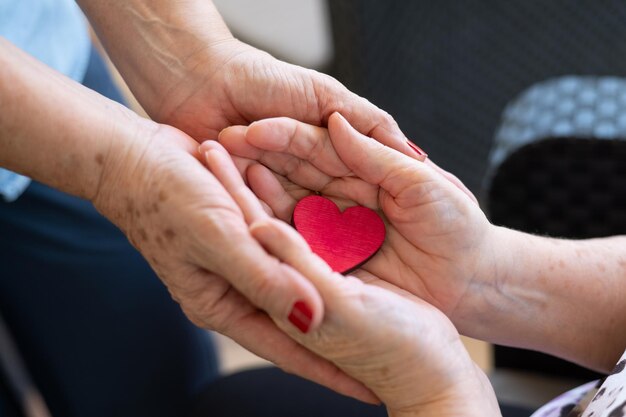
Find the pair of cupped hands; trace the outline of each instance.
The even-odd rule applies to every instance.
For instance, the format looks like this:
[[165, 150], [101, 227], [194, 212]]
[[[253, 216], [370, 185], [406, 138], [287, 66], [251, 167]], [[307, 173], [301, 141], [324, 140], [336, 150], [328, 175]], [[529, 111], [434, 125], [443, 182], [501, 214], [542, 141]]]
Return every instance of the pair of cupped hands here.
[[[267, 119], [248, 126], [233, 126], [222, 131], [217, 141], [206, 141], [198, 148], [206, 166], [225, 187], [239, 207], [252, 235], [261, 246], [301, 282], [301, 293], [297, 302], [306, 305], [305, 311], [297, 311], [296, 321], [285, 320], [285, 313], [268, 312], [277, 325], [292, 338], [364, 385], [386, 404], [391, 415], [497, 415], [497, 405], [486, 377], [469, 357], [451, 320], [471, 313], [471, 286], [476, 286], [481, 278], [472, 274], [486, 271], [482, 258], [489, 252], [487, 235], [490, 225], [471, 193], [417, 153], [412, 158], [357, 132], [340, 113], [334, 113], [329, 119], [327, 129], [286, 118]], [[296, 203], [314, 192], [330, 198], [342, 209], [357, 204], [379, 211], [386, 224], [387, 236], [381, 250], [362, 267], [347, 277], [338, 274], [310, 250], [303, 238], [289, 225]], [[310, 326], [302, 327], [302, 318], [311, 317]]]
[[[384, 402], [392, 415], [498, 414], [494, 396], [483, 373], [471, 361], [458, 336], [476, 315], [475, 306], [484, 304], [479, 291], [493, 266], [483, 256], [493, 253], [490, 225], [471, 194], [453, 177], [412, 149], [390, 117], [328, 78], [286, 65], [270, 67], [288, 74], [278, 80], [295, 80], [282, 89], [264, 81], [265, 73], [249, 72], [253, 93], [225, 93], [204, 87], [184, 97], [183, 105], [171, 97], [164, 101], [176, 108], [148, 112], [165, 125], [146, 121], [136, 130], [136, 141], [115, 143], [105, 161], [93, 205], [121, 228], [150, 264], [189, 318], [198, 326], [223, 333], [250, 350], [283, 368], [366, 402]], [[305, 241], [288, 224], [296, 201], [315, 191], [332, 199], [342, 208], [358, 203], [378, 211], [386, 221], [387, 237], [380, 252], [350, 277], [339, 276], [309, 249]], [[226, 120], [209, 120], [208, 125], [223, 127], [280, 113], [329, 128], [325, 129], [286, 118], [260, 120], [248, 126], [233, 126], [221, 131], [207, 128], [194, 129], [198, 108], [206, 110], [203, 114], [233, 115]], [[289, 97], [272, 97], [283, 91], [299, 92], [292, 107], [271, 108], [271, 102], [289, 102]], [[246, 53], [240, 53], [225, 61], [241, 72], [246, 68]], [[263, 102], [236, 101], [244, 97], [269, 96], [273, 99]], [[219, 141], [196, 142], [207, 133], [219, 135]], [[309, 94], [301, 89], [311, 77], [317, 80]], [[247, 84], [239, 82], [238, 88], [245, 90]]]
[[[481, 279], [470, 272], [486, 272], [482, 257], [489, 252], [489, 223], [470, 192], [446, 176], [422, 155], [408, 156], [359, 133], [337, 112], [328, 120], [328, 129], [305, 124], [289, 118], [266, 119], [247, 126], [233, 126], [222, 131], [217, 142], [205, 141], [198, 150], [207, 167], [225, 187], [239, 207], [252, 235], [267, 252], [294, 274], [302, 285], [298, 303], [304, 303], [311, 319], [309, 327], [302, 327], [303, 310], [294, 324], [285, 319], [285, 313], [268, 312], [279, 328], [299, 343], [364, 385], [386, 404], [391, 415], [497, 415], [497, 405], [485, 376], [469, 357], [451, 320], [471, 313], [469, 289]], [[346, 277], [332, 271], [322, 259], [312, 253], [304, 239], [289, 225], [296, 203], [304, 197], [316, 193], [331, 198], [341, 209], [358, 204], [377, 210], [386, 222], [387, 236], [381, 250], [356, 272]]]
[[[472, 314], [472, 287], [478, 287], [490, 225], [471, 194], [420, 155], [409, 156], [357, 132], [338, 112], [330, 116], [327, 129], [284, 118], [261, 120], [250, 125], [224, 128], [217, 141], [205, 141], [201, 145], [177, 129], [161, 124], [151, 146], [158, 148], [161, 140], [170, 142], [194, 157], [185, 164], [189, 172], [208, 168], [213, 182], [181, 183], [176, 175], [157, 173], [141, 181], [158, 197], [145, 213], [135, 213], [129, 236], [167, 285], [171, 293], [195, 324], [222, 332], [286, 370], [297, 373], [367, 402], [384, 401], [391, 415], [465, 414], [474, 408], [484, 416], [487, 408], [498, 410], [484, 374], [470, 359], [452, 322]], [[379, 253], [349, 277], [332, 272], [329, 266], [311, 251], [302, 237], [289, 224], [296, 201], [314, 192], [329, 197], [342, 208], [357, 204], [379, 211], [387, 226], [387, 237]], [[168, 205], [173, 200], [187, 199], [188, 212], [167, 212], [181, 228], [168, 228], [152, 237], [151, 214], [177, 209], [182, 205]], [[203, 253], [185, 243], [190, 240], [221, 242]], [[207, 228], [185, 227], [200, 224], [187, 216], [218, 216], [216, 222], [204, 222]], [[216, 260], [211, 269], [199, 267], [192, 260], [204, 257]], [[176, 152], [160, 161], [164, 169], [169, 164], [180, 166]], [[220, 184], [228, 193], [206, 198]], [[240, 240], [240, 247], [230, 248], [227, 242]], [[172, 253], [186, 261], [173, 263]]]

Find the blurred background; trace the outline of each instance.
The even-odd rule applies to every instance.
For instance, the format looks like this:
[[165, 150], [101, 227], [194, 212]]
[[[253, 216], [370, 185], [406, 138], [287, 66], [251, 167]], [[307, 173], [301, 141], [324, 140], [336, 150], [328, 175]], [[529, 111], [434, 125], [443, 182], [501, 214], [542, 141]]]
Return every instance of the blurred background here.
[[[579, 238], [626, 233], [626, 84], [621, 77], [626, 75], [626, 3], [618, 1], [531, 0], [512, 2], [492, 0], [440, 1], [308, 0], [214, 0], [235, 36], [284, 60], [333, 75], [348, 87], [390, 113], [410, 139], [426, 150], [434, 161], [460, 178], [478, 197], [493, 222], [530, 232], [563, 237]], [[533, 408], [569, 388], [596, 376], [591, 372], [536, 353], [494, 347], [465, 338], [466, 346], [477, 363], [490, 374], [500, 400]], [[224, 373], [267, 364], [226, 338], [219, 338]]]

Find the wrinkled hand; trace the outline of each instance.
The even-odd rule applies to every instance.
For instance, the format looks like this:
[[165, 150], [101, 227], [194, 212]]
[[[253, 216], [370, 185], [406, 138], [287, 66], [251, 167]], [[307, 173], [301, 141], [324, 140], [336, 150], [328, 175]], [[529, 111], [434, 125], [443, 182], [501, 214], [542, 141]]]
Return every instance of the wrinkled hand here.
[[[263, 217], [253, 223], [250, 229], [252, 234], [270, 254], [281, 260], [286, 268], [293, 268], [309, 279], [323, 299], [324, 317], [307, 335], [297, 331], [282, 316], [272, 316], [277, 325], [301, 344], [337, 365], [341, 369], [370, 388], [387, 406], [391, 416], [428, 415], [467, 415], [498, 416], [496, 400], [484, 374], [471, 360], [461, 341], [458, 333], [448, 318], [437, 309], [405, 291], [364, 271], [357, 272], [359, 277], [345, 277], [333, 272], [319, 257], [313, 254], [306, 243], [293, 228], [279, 220]], [[230, 174], [237, 172], [225, 151], [213, 141], [204, 145], [208, 168], [219, 178], [231, 178], [224, 185], [241, 207], [252, 213], [262, 211], [261, 205], [251, 192], [247, 192], [242, 179]]]
[[387, 224], [387, 237], [380, 251], [362, 269], [415, 295], [434, 305], [448, 315], [462, 332], [471, 335], [471, 324], [464, 321], [480, 301], [480, 291], [472, 291], [480, 286], [490, 267], [490, 224], [473, 199], [428, 165], [399, 153], [355, 131], [340, 115], [330, 117], [328, 130], [281, 118], [258, 122], [248, 127], [233, 127], [221, 132], [220, 141], [231, 154], [244, 158], [237, 161], [241, 172], [246, 172], [247, 180], [255, 193], [278, 218], [288, 221], [298, 200], [314, 191], [333, 198], [341, 206], [360, 204], [383, 212]]
[[[246, 210], [245, 215], [221, 184], [200, 162], [196, 142], [176, 129], [146, 121], [147, 127], [137, 134], [136, 140], [116, 141], [108, 155], [102, 157], [103, 173], [94, 203], [97, 209], [117, 225], [147, 260], [187, 315], [196, 325], [225, 334], [250, 350], [287, 370], [326, 385], [340, 392], [368, 401], [377, 401], [371, 392], [330, 363], [300, 346], [278, 329], [265, 312], [277, 317], [289, 317], [296, 302], [303, 302], [314, 310], [313, 323], [319, 322], [323, 313], [321, 298], [309, 281], [269, 256], [250, 234], [247, 222], [267, 217], [263, 211]], [[220, 179], [228, 184], [229, 177]], [[234, 177], [240, 176], [235, 169]]]
[[161, 107], [147, 110], [155, 120], [177, 127], [198, 140], [215, 139], [221, 130], [229, 126], [244, 124], [270, 117], [286, 116], [318, 126], [324, 126], [332, 112], [340, 111], [357, 130], [407, 154], [414, 152], [406, 142], [405, 137], [392, 117], [363, 98], [352, 93], [336, 80], [324, 74], [280, 61], [266, 53], [234, 39], [228, 39], [211, 47], [210, 53], [204, 59], [196, 57], [192, 60], [194, 65], [181, 83], [171, 88], [169, 94], [159, 101]]
[[269, 252], [308, 277], [318, 290], [323, 299], [325, 312], [323, 321], [314, 332], [305, 335], [295, 332], [281, 320], [276, 320], [282, 328], [303, 345], [334, 363], [345, 372], [366, 385], [385, 403], [391, 417], [431, 415], [499, 416], [498, 408], [493, 391], [485, 375], [470, 358], [461, 341], [459, 334], [446, 316], [437, 309], [418, 298], [362, 270], [357, 277], [345, 277], [333, 272], [322, 260], [311, 252], [308, 246], [293, 228], [277, 220], [268, 219], [252, 224], [251, 232]]

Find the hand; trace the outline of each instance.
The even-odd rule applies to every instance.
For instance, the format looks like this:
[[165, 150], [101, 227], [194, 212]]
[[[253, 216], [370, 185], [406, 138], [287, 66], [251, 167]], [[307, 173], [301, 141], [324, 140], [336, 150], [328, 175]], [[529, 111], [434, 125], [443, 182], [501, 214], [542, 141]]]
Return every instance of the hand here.
[[[277, 328], [265, 312], [287, 319], [298, 302], [308, 306], [312, 312], [311, 323], [295, 323], [303, 331], [308, 330], [301, 325], [315, 325], [323, 315], [322, 303], [317, 291], [306, 279], [269, 256], [249, 233], [247, 222], [267, 217], [263, 211], [245, 210], [245, 215], [216, 178], [207, 171], [198, 160], [197, 143], [176, 129], [146, 121], [145, 127], [138, 131], [136, 137], [112, 142], [109, 155], [101, 158], [103, 172], [97, 194], [93, 199], [96, 208], [120, 227], [132, 243], [148, 261], [191, 320], [200, 327], [215, 330], [232, 338], [247, 349], [275, 363], [287, 371], [299, 374], [348, 395], [370, 402], [377, 401], [370, 391], [328, 362], [298, 345]], [[231, 179], [227, 176], [220, 179], [227, 184]]]
[[257, 122], [248, 127], [232, 127], [222, 132], [219, 139], [230, 153], [245, 158], [238, 160], [240, 170], [246, 172], [248, 182], [255, 193], [281, 219], [288, 221], [298, 200], [314, 191], [335, 199], [342, 206], [360, 204], [383, 212], [387, 224], [387, 238], [380, 251], [362, 269], [415, 295], [434, 305], [448, 315], [462, 332], [472, 334], [472, 323], [465, 321], [483, 301], [480, 291], [476, 291], [490, 274], [492, 249], [491, 226], [482, 212], [472, 199], [431, 167], [388, 148], [355, 131], [338, 113], [330, 117], [328, 130], [283, 118]]
[[[470, 359], [454, 326], [439, 310], [407, 292], [364, 271], [358, 273], [359, 278], [342, 276], [333, 272], [322, 260], [311, 252], [306, 243], [296, 231], [281, 221], [259, 216], [250, 228], [252, 234], [270, 254], [281, 260], [286, 268], [293, 268], [309, 279], [323, 298], [324, 317], [307, 335], [297, 331], [281, 316], [271, 315], [279, 327], [304, 346], [337, 365], [341, 369], [370, 388], [387, 406], [391, 416], [426, 415], [498, 415], [494, 394], [484, 374]], [[207, 151], [207, 165], [217, 178], [231, 178], [224, 183], [227, 190], [244, 210], [254, 214], [263, 209], [252, 193], [246, 192], [244, 182], [234, 174], [236, 170], [225, 151], [217, 143], [211, 142], [202, 147]]]
[[269, 252], [310, 279], [322, 297], [325, 309], [323, 321], [315, 331], [305, 335], [295, 332], [282, 319], [276, 318], [276, 322], [299, 343], [334, 363], [341, 369], [370, 388], [386, 404], [390, 416], [500, 416], [494, 392], [485, 375], [470, 358], [461, 341], [458, 333], [447, 317], [434, 307], [389, 283], [363, 271], [356, 277], [345, 277], [333, 272], [321, 259], [312, 253], [306, 243], [293, 228], [278, 220], [264, 219], [251, 225], [251, 233]]
[[332, 77], [281, 61], [234, 38], [210, 0], [187, 0], [174, 2], [166, 0], [132, 0], [118, 1], [111, 4], [93, 0], [78, 0], [81, 6], [118, 69], [138, 100], [153, 120], [175, 126], [198, 140], [215, 139], [222, 129], [235, 124], [244, 124], [270, 117], [285, 116], [323, 127], [333, 112], [340, 111], [361, 132], [407, 154], [415, 153], [391, 116], [364, 99], [352, 93]]
[[158, 106], [147, 106], [147, 110], [155, 120], [175, 126], [197, 139], [215, 139], [221, 130], [231, 125], [244, 124], [270, 117], [285, 116], [318, 126], [324, 126], [332, 112], [340, 111], [359, 131], [372, 137], [391, 147], [410, 155], [415, 153], [407, 143], [405, 137], [392, 117], [363, 98], [352, 93], [332, 77], [278, 60], [263, 52], [233, 38], [216, 43], [200, 53], [207, 56], [203, 58], [197, 56], [190, 60], [195, 65], [177, 85], [168, 89], [169, 93], [158, 101]]

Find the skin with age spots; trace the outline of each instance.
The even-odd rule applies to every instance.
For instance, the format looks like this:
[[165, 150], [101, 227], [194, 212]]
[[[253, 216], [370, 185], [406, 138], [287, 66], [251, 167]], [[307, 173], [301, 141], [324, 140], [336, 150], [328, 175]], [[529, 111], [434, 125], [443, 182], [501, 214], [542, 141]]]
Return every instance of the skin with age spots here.
[[173, 230], [169, 229], [166, 229], [164, 232], [164, 237], [169, 241], [173, 240], [176, 236], [176, 234]]
[[[221, 184], [203, 169], [198, 161], [197, 144], [190, 136], [156, 122], [174, 125], [196, 138], [216, 138], [220, 130], [234, 122], [247, 123], [273, 115], [295, 116], [323, 125], [332, 111], [343, 109], [362, 132], [370, 132], [386, 144], [407, 153], [413, 152], [393, 118], [368, 101], [354, 94], [329, 76], [280, 61], [234, 38], [210, 0], [128, 0], [110, 3], [94, 0], [79, 0], [79, 5], [131, 89], [152, 120], [145, 119], [62, 76], [0, 38], [0, 103], [12, 103], [0, 113], [0, 166], [28, 176], [58, 189], [93, 201], [103, 215], [119, 226], [146, 258], [161, 258], [161, 276], [196, 325], [225, 331], [243, 345], [272, 361], [279, 361], [291, 371], [366, 401], [376, 400], [366, 388], [287, 338], [259, 309], [277, 311], [287, 318], [296, 300], [303, 300], [316, 309], [316, 318], [324, 313], [316, 293], [304, 278], [286, 275], [248, 234], [246, 221]], [[154, 241], [158, 230], [175, 230], [178, 251], [164, 249]], [[135, 209], [127, 211], [122, 199], [132, 197]], [[143, 228], [152, 239], [143, 241], [137, 228]], [[169, 192], [169, 198], [156, 196], [161, 187]], [[151, 207], [156, 200], [167, 204]], [[163, 55], [171, 58], [164, 66]]]
[[145, 242], [149, 240], [147, 232], [143, 228], [139, 228], [138, 231], [139, 234], [142, 240]]

